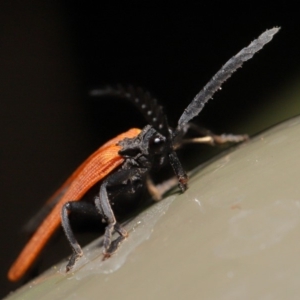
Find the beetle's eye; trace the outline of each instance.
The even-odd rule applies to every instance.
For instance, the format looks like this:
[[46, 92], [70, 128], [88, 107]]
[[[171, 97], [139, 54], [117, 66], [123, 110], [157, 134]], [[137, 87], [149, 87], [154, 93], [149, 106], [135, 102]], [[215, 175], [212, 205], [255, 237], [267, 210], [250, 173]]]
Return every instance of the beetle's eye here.
[[162, 151], [164, 147], [165, 142], [165, 138], [161, 136], [153, 136], [149, 141], [149, 149], [155, 153], [157, 153], [162, 152]]
[[156, 137], [155, 139], [154, 137], [153, 143], [156, 144], [160, 144], [162, 141], [163, 140], [158, 137]]

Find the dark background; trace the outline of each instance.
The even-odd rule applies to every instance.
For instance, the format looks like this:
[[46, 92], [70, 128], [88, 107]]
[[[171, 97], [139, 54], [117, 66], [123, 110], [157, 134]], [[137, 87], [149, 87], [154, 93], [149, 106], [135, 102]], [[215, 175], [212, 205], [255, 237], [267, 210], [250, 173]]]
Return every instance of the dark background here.
[[[1, 216], [0, 297], [19, 285], [9, 283], [6, 278], [6, 272], [27, 239], [20, 229], [76, 166], [105, 141], [131, 127], [140, 127], [145, 125], [139, 114], [125, 101], [117, 99], [90, 99], [87, 92], [93, 87], [119, 83], [137, 85], [149, 89], [164, 106], [170, 122], [173, 126], [183, 110], [199, 90], [228, 59], [264, 31], [275, 26], [282, 26], [281, 31], [269, 45], [234, 75], [208, 105], [197, 121], [216, 132], [254, 133], [286, 117], [299, 113], [299, 104], [294, 106], [287, 101], [277, 102], [279, 96], [290, 94], [297, 89], [300, 63], [300, 23], [297, 9], [275, 1], [267, 1], [258, 3], [243, 2], [238, 6], [220, 4], [213, 1], [203, 1], [191, 6], [184, 2], [179, 6], [145, 3], [138, 7], [126, 4], [100, 2], [96, 5], [85, 1], [1, 1], [0, 10], [0, 185]], [[67, 242], [62, 237], [60, 243], [65, 250], [52, 251], [46, 259], [54, 262], [70, 253]], [[278, 106], [279, 114], [272, 110]], [[300, 102], [296, 96], [293, 103]]]

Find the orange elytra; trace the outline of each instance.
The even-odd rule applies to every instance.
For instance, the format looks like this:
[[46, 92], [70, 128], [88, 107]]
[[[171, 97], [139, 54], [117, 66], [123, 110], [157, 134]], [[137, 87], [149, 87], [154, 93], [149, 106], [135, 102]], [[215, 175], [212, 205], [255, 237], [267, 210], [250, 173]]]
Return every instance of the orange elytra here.
[[30, 267], [38, 256], [52, 235], [60, 225], [61, 221], [61, 210], [63, 205], [69, 201], [79, 201], [89, 189], [123, 163], [124, 160], [118, 153], [121, 147], [117, 143], [125, 138], [132, 138], [138, 135], [141, 129], [130, 129], [130, 130], [110, 140], [97, 150], [80, 165], [50, 199], [57, 197], [61, 192], [62, 194], [59, 200], [49, 214], [35, 232], [11, 267], [8, 273], [8, 277], [10, 281], [18, 281]]

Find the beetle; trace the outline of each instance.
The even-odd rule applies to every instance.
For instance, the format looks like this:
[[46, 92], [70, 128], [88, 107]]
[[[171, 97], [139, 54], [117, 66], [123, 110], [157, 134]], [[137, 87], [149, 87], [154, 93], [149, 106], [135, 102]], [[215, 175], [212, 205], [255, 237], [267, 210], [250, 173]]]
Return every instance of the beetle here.
[[[159, 199], [161, 195], [152, 183], [149, 174], [152, 170], [158, 169], [168, 163], [172, 166], [179, 187], [182, 193], [187, 189], [188, 178], [175, 151], [186, 143], [202, 143], [217, 144], [227, 142], [240, 142], [247, 139], [247, 135], [224, 135], [220, 136], [207, 132], [201, 137], [190, 140], [184, 139], [188, 130], [200, 130], [189, 121], [199, 114], [206, 103], [230, 76], [266, 44], [271, 41], [280, 28], [276, 27], [266, 31], [262, 34], [248, 46], [244, 48], [229, 60], [213, 77], [195, 97], [182, 114], [175, 129], [170, 127], [160, 105], [146, 92], [140, 89], [118, 87], [92, 91], [90, 95], [97, 96], [112, 95], [128, 99], [141, 111], [148, 123], [143, 129], [132, 129], [114, 138], [102, 146], [78, 167], [75, 171], [50, 199], [47, 203], [46, 208], [40, 215], [44, 217], [45, 212], [51, 208], [50, 212], [41, 223], [8, 272], [9, 281], [18, 281], [30, 267], [61, 223], [72, 250], [72, 254], [66, 266], [67, 273], [73, 268], [76, 262], [83, 254], [82, 250], [74, 235], [70, 224], [69, 215], [73, 212], [97, 212], [106, 224], [103, 243], [103, 251], [104, 259], [110, 257], [117, 249], [121, 241], [127, 237], [127, 232], [117, 221], [112, 207], [114, 203], [120, 202], [124, 196], [131, 198], [136, 195], [146, 185], [152, 195]], [[83, 197], [93, 186], [100, 182], [100, 192], [95, 198], [94, 204], [80, 201]], [[112, 233], [117, 232], [119, 236], [117, 245], [112, 242]]]

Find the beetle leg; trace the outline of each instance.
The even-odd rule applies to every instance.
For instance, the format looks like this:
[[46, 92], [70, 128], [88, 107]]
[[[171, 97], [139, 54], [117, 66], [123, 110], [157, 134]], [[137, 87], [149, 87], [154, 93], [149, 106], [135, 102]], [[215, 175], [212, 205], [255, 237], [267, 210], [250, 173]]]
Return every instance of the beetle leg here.
[[148, 191], [154, 201], [160, 201], [162, 198], [163, 194], [164, 194], [172, 188], [178, 183], [178, 180], [175, 176], [168, 179], [159, 184], [155, 185], [151, 178], [148, 176], [146, 180], [146, 186], [147, 184]]
[[[104, 181], [101, 186], [100, 189], [99, 197], [96, 197], [95, 202], [96, 207], [99, 212], [103, 217], [108, 224], [105, 229], [103, 245], [104, 247], [103, 254], [104, 252], [104, 258], [110, 257], [112, 253], [115, 252], [119, 245], [128, 235], [127, 231], [118, 224], [114, 215], [113, 211], [109, 202], [107, 191], [107, 181]], [[111, 241], [112, 235], [114, 230], [120, 234], [120, 238], [117, 239], [117, 245]]]
[[95, 212], [95, 207], [92, 205], [88, 203], [84, 202], [75, 202], [71, 201], [63, 205], [61, 214], [62, 224], [65, 234], [69, 242], [73, 252], [66, 267], [67, 272], [71, 270], [75, 264], [78, 259], [83, 255], [83, 252], [80, 246], [75, 237], [70, 225], [69, 217], [69, 213], [73, 212], [77, 212], [89, 214], [94, 214]]
[[115, 253], [121, 244], [125, 239], [128, 235], [127, 231], [118, 223], [116, 223], [114, 229], [116, 231], [120, 234], [120, 236], [111, 242], [108, 249], [105, 251], [104, 252], [103, 260], [104, 260], [110, 257]]
[[193, 143], [199, 143], [208, 144], [213, 146], [217, 144], [218, 145], [220, 145], [226, 143], [239, 143], [245, 141], [249, 139], [248, 135], [238, 135], [228, 134], [216, 135], [212, 134], [208, 136], [207, 136], [189, 139], [186, 139], [182, 140], [182, 144]]
[[239, 135], [229, 134], [225, 134], [217, 135], [212, 132], [211, 131], [192, 123], [188, 123], [183, 129], [183, 134], [187, 134], [185, 133], [190, 129], [195, 131], [201, 135], [201, 137], [194, 138], [188, 139], [181, 139], [179, 146], [178, 144], [176, 148], [177, 148], [184, 144], [193, 143], [197, 143], [208, 144], [213, 146], [216, 145], [220, 145], [226, 143], [239, 143], [248, 140], [249, 136], [247, 134]]
[[148, 176], [146, 180], [146, 185], [149, 193], [154, 201], [160, 201], [162, 198], [162, 194], [158, 189], [157, 187], [149, 176]]

